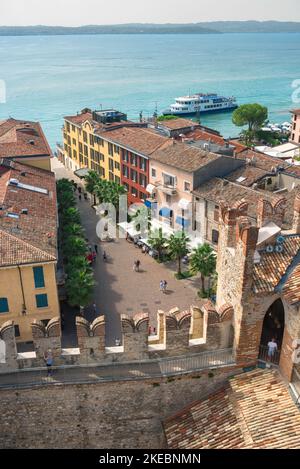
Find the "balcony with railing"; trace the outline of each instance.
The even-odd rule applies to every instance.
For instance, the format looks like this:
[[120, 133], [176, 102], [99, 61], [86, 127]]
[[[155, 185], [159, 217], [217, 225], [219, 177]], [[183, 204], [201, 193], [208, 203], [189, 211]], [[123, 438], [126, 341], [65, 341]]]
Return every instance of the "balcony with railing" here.
[[269, 349], [267, 346], [261, 345], [259, 348], [259, 354], [258, 359], [263, 362], [268, 363], [275, 365], [279, 365], [280, 357], [280, 350], [275, 350], [272, 355], [269, 355]]

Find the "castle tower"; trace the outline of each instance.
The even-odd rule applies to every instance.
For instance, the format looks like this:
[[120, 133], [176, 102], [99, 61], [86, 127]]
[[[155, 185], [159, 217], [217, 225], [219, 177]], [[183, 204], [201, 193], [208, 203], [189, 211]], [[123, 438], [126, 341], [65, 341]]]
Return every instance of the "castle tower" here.
[[261, 318], [257, 318], [251, 302], [253, 298], [252, 289], [253, 279], [254, 257], [258, 236], [258, 227], [252, 226], [249, 219], [244, 216], [245, 212], [245, 202], [241, 201], [232, 208], [225, 207], [221, 207], [220, 227], [220, 235], [218, 249], [218, 260], [217, 265], [218, 277], [217, 300], [217, 309], [219, 310], [225, 305], [232, 306], [234, 311], [234, 318], [233, 322], [234, 334], [234, 348], [237, 361], [244, 362], [256, 360], [261, 328]]

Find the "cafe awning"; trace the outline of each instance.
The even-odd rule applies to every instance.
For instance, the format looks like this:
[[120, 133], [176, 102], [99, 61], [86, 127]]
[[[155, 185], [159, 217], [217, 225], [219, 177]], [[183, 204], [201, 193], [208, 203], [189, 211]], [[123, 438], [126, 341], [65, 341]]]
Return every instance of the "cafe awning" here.
[[167, 207], [163, 207], [159, 212], [159, 215], [165, 218], [171, 218], [173, 213], [171, 209]]
[[153, 193], [155, 190], [155, 186], [152, 184], [148, 184], [146, 188], [146, 190], [148, 193], [153, 194]]
[[187, 227], [190, 225], [190, 221], [184, 218], [178, 216], [176, 219], [176, 223], [181, 226], [186, 228]]

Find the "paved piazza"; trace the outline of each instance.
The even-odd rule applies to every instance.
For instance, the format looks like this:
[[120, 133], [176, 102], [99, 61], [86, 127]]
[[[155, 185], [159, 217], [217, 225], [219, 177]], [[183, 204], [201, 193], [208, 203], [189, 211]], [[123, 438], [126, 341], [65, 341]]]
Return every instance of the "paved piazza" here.
[[[120, 336], [120, 314], [124, 313], [129, 315], [133, 315], [139, 312], [147, 312], [150, 316], [150, 324], [156, 328], [156, 316], [157, 310], [167, 311], [175, 307], [186, 310], [193, 304], [199, 304], [199, 299], [196, 292], [200, 286], [199, 278], [177, 281], [174, 276], [175, 268], [173, 263], [167, 267], [163, 264], [159, 264], [147, 254], [143, 254], [140, 249], [123, 239], [118, 239], [113, 242], [107, 243], [99, 242], [99, 254], [94, 266], [96, 284], [94, 298], [97, 308], [96, 313], [93, 307], [85, 308], [85, 317], [90, 320], [99, 315], [105, 315], [107, 324], [107, 345], [113, 345], [116, 338]], [[86, 231], [86, 236], [92, 246], [99, 241], [95, 229], [98, 219], [94, 209], [90, 207], [90, 202], [83, 200], [77, 202], [81, 215], [82, 223]], [[71, 173], [66, 171], [58, 161], [54, 159], [53, 169], [59, 177], [75, 178]], [[160, 292], [159, 286], [160, 280], [166, 280], [168, 284], [168, 290], [166, 294]], [[133, 264], [138, 258], [141, 262], [140, 272], [133, 272]], [[108, 261], [104, 262], [102, 258], [103, 248], [108, 256]], [[72, 329], [67, 325], [68, 332]]]

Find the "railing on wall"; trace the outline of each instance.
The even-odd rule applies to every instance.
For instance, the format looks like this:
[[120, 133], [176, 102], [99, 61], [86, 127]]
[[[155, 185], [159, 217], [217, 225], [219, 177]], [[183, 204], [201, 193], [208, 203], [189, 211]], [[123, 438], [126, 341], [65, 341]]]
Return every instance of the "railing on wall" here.
[[267, 363], [271, 363], [275, 365], [279, 365], [280, 357], [280, 350], [276, 350], [270, 357], [269, 352], [269, 350], [267, 346], [265, 346], [261, 345], [259, 349], [259, 354], [258, 359]]
[[213, 368], [217, 368], [230, 365], [235, 363], [232, 349], [225, 349], [196, 354], [183, 357], [176, 357], [163, 359], [136, 361], [123, 363], [117, 362], [99, 366], [91, 365], [82, 365], [53, 367], [52, 373], [48, 376], [46, 368], [30, 369], [26, 369], [13, 372], [0, 374], [0, 389], [11, 388], [29, 388], [37, 386], [50, 385], [57, 385], [81, 383], [95, 383], [115, 381], [119, 381], [140, 380], [149, 378], [159, 378], [185, 374]]

